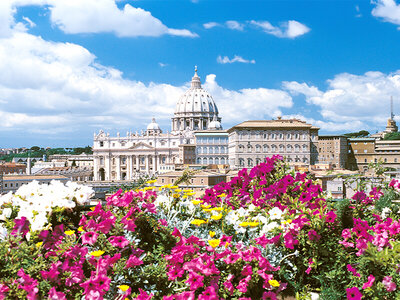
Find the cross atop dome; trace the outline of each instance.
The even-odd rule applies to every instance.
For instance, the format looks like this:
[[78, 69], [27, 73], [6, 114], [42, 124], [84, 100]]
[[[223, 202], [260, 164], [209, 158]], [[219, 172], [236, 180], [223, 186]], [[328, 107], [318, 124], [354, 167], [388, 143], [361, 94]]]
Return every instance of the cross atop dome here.
[[192, 76], [191, 87], [192, 89], [201, 88], [201, 83], [200, 78], [197, 73], [197, 64], [195, 67], [195, 73], [193, 77]]

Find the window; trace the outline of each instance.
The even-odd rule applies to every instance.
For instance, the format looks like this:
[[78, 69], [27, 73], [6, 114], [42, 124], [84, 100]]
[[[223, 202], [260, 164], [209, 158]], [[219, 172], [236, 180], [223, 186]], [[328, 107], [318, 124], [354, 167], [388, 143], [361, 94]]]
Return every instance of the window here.
[[367, 153], [367, 149], [366, 150], [365, 148], [364, 153]]
[[367, 163], [367, 159], [365, 159], [364, 162]]
[[355, 151], [354, 149], [354, 153], [357, 153], [358, 152], [357, 148]]
[[254, 148], [250, 145], [247, 146], [247, 151], [248, 153], [252, 153], [253, 149]]
[[374, 162], [377, 163], [377, 158], [376, 159], [375, 157]]
[[99, 146], [102, 147], [104, 146], [104, 142], [102, 141], [100, 141]]
[[104, 165], [104, 158], [102, 157], [100, 157], [100, 165]]
[[250, 158], [248, 158], [248, 166], [251, 167], [253, 166], [253, 160]]
[[239, 165], [240, 167], [244, 167], [244, 160], [245, 159], [241, 158], [239, 160]]
[[204, 184], [204, 179], [201, 179], [201, 184]]
[[165, 181], [165, 179], [163, 177], [161, 180], [161, 183], [164, 183]]
[[9, 184], [5, 183], [5, 187], [8, 187], [8, 185]]
[[264, 144], [263, 148], [265, 153], [268, 153], [269, 151], [269, 146], [266, 144]]
[[244, 151], [244, 146], [243, 145], [239, 145], [238, 147], [238, 151], [239, 153], [243, 153]]
[[261, 152], [261, 146], [260, 145], [256, 145], [256, 152], [259, 153]]
[[385, 164], [387, 162], [387, 158], [385, 158], [384, 160]]
[[397, 158], [394, 158], [394, 162], [397, 163]]

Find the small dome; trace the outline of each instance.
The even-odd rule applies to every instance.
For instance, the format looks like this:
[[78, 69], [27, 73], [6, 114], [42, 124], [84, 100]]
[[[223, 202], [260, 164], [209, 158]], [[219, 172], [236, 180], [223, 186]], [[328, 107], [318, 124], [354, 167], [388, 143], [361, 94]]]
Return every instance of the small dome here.
[[213, 121], [210, 122], [208, 126], [208, 130], [221, 130], [222, 128], [222, 127], [221, 123], [217, 120], [215, 115], [214, 114]]
[[158, 122], [157, 124], [155, 118], [152, 118], [152, 122], [147, 126], [147, 130], [161, 130], [158, 124]]

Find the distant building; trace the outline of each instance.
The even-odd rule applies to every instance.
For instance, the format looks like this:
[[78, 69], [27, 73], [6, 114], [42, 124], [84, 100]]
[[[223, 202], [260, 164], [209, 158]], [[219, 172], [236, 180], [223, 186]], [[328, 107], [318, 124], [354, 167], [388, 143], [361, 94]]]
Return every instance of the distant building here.
[[283, 119], [279, 118], [275, 120], [246, 121], [234, 126], [227, 131], [229, 134], [229, 164], [232, 169], [250, 168], [258, 164], [263, 161], [265, 157], [270, 157], [274, 155], [280, 155], [286, 158], [287, 162], [291, 165], [307, 165], [314, 164], [318, 158], [318, 132], [319, 128], [298, 119]]
[[7, 176], [3, 176], [3, 182], [2, 193], [14, 192], [18, 190], [22, 185], [27, 184], [35, 180], [42, 184], [48, 184], [53, 180], [55, 180], [63, 182], [64, 184], [69, 181], [69, 178], [65, 177], [66, 176], [54, 175], [5, 175]]
[[52, 167], [50, 168], [45, 168], [40, 170], [39, 172], [35, 173], [35, 175], [44, 175], [49, 176], [54, 175], [58, 175], [66, 177], [71, 181], [83, 181], [87, 182], [93, 180], [93, 168], [91, 167]]
[[[195, 173], [191, 179], [189, 184], [183, 183], [179, 185], [180, 187], [193, 189], [196, 191], [204, 191], [204, 190], [212, 187], [217, 184], [221, 182], [226, 181], [226, 175], [221, 173], [204, 170], [200, 170], [196, 173]], [[155, 186], [162, 186], [168, 184], [173, 184], [178, 178], [182, 176], [183, 171], [173, 171], [159, 175], [155, 184]]]
[[3, 162], [5, 163], [0, 163], [0, 173], [5, 174], [22, 174], [26, 172], [26, 166], [25, 164], [15, 163], [11, 162], [13, 163]]
[[52, 161], [59, 162], [64, 162], [64, 166], [71, 167], [71, 166], [82, 167], [93, 167], [94, 163], [93, 162], [93, 154], [89, 154], [83, 153], [79, 155], [64, 154], [60, 154], [50, 155], [49, 157], [49, 161], [54, 162]]
[[338, 168], [343, 169], [347, 167], [348, 149], [348, 142], [346, 137], [342, 135], [318, 135], [318, 163], [331, 164], [334, 168]]

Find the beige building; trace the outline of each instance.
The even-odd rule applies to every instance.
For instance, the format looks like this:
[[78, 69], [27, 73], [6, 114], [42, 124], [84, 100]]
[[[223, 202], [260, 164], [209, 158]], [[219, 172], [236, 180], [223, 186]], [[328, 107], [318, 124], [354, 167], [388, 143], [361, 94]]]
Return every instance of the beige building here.
[[49, 156], [49, 161], [54, 162], [63, 162], [66, 167], [76, 166], [77, 167], [93, 167], [93, 154], [89, 154], [83, 153], [79, 155], [60, 154], [52, 155]]
[[0, 164], [0, 174], [21, 174], [25, 173], [26, 169], [26, 165], [25, 164], [10, 162], [3, 162], [1, 163]]
[[342, 135], [318, 135], [318, 163], [326, 164], [330, 164], [334, 168], [339, 168], [343, 169], [347, 167], [348, 149], [348, 142], [346, 137]]
[[229, 164], [232, 169], [250, 168], [258, 164], [263, 161], [265, 157], [270, 157], [274, 155], [280, 155], [284, 157], [290, 165], [307, 165], [314, 164], [318, 158], [318, 132], [319, 128], [298, 119], [283, 119], [279, 118], [275, 120], [245, 121], [231, 128], [227, 131], [229, 134], [229, 143], [228, 147], [229, 157]]
[[[190, 180], [190, 184], [183, 183], [179, 185], [180, 187], [193, 189], [196, 191], [203, 191], [206, 189], [210, 188], [219, 183], [225, 181], [227, 177], [226, 174], [211, 171], [207, 170], [200, 170], [196, 172]], [[173, 171], [168, 173], [160, 174], [158, 177], [155, 186], [162, 186], [168, 184], [173, 184], [178, 178], [182, 176], [183, 171]]]
[[224, 130], [218, 129], [213, 129], [215, 130], [210, 130], [195, 132], [196, 156], [196, 163], [200, 165], [223, 165], [228, 164], [228, 132]]

